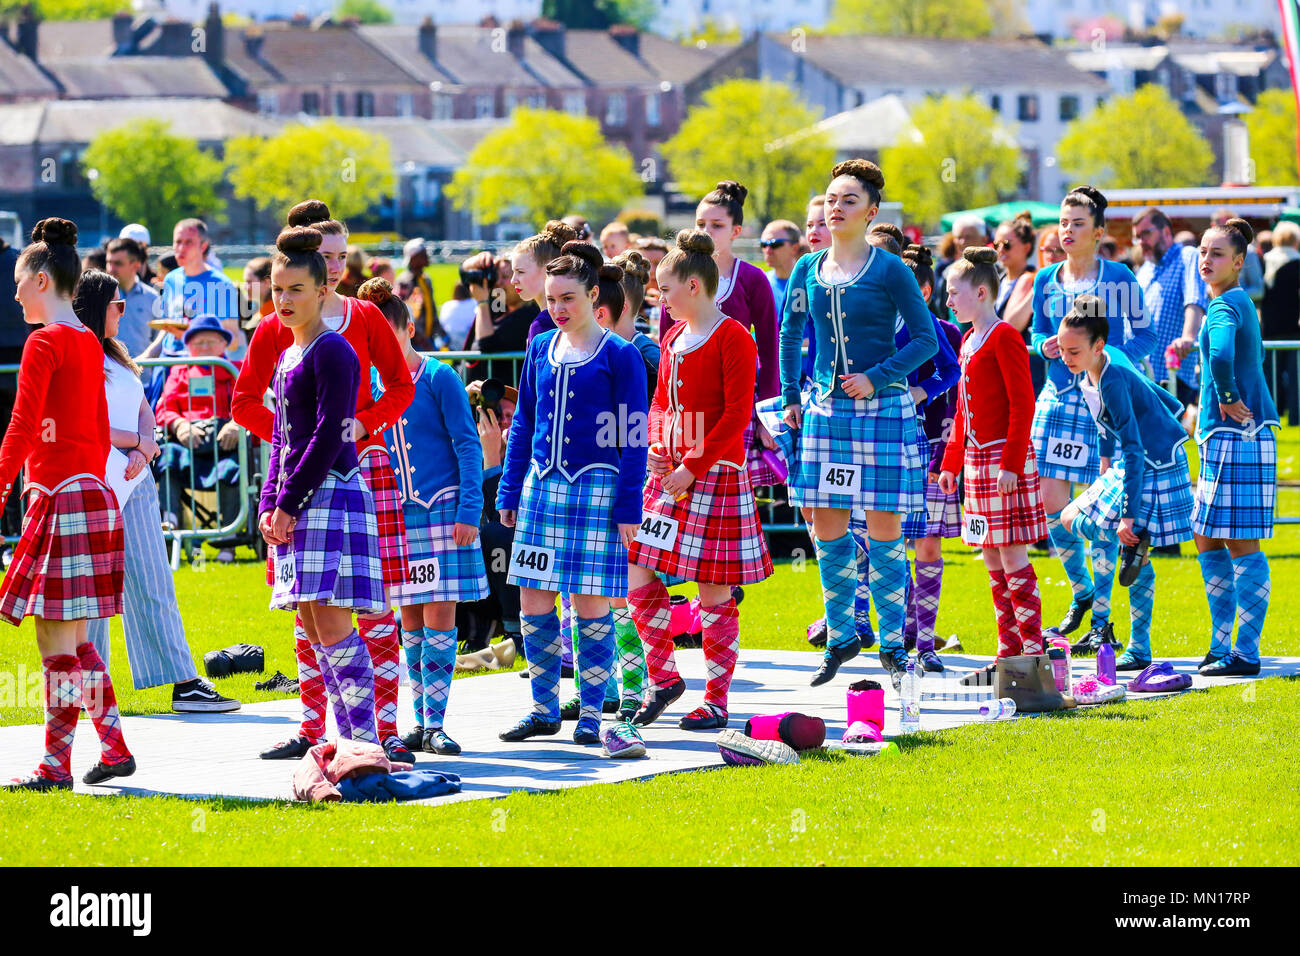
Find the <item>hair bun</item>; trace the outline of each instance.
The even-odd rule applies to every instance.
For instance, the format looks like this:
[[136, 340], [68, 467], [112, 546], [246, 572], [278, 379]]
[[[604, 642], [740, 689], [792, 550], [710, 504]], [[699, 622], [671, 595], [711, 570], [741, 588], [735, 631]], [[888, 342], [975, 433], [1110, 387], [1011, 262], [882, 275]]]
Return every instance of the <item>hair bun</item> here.
[[604, 264], [603, 253], [591, 243], [575, 240], [565, 242], [561, 249], [561, 254], [575, 257], [584, 261], [597, 275]]
[[994, 248], [987, 246], [966, 248], [963, 253], [963, 258], [968, 261], [974, 264], [994, 264], [997, 260], [997, 254]]
[[329, 208], [325, 202], [315, 199], [310, 199], [297, 204], [289, 211], [286, 222], [289, 227], [304, 227], [332, 219]]
[[832, 170], [832, 179], [842, 175], [852, 176], [880, 191], [884, 189], [884, 177], [882, 171], [875, 163], [859, 158], [855, 158], [838, 163]]
[[932, 267], [933, 261], [933, 256], [930, 249], [923, 245], [913, 243], [907, 246], [901, 255], [904, 259], [921, 267]]
[[677, 247], [684, 252], [693, 254], [712, 255], [715, 250], [715, 246], [710, 236], [702, 230], [694, 229], [684, 229], [678, 232], [675, 240]]
[[717, 190], [743, 206], [749, 191], [745, 186], [736, 181], [730, 180], [725, 180], [717, 183], [716, 188]]
[[613, 261], [623, 272], [643, 285], [647, 284], [650, 276], [650, 263], [642, 253], [636, 250], [628, 250], [615, 257]]
[[1240, 233], [1244, 239], [1247, 246], [1253, 243], [1255, 234], [1252, 226], [1244, 219], [1238, 217], [1234, 217], [1227, 220], [1224, 224], [1225, 228], [1233, 229]]
[[1023, 209], [1014, 216], [1012, 222], [1023, 222], [1028, 223], [1031, 227], [1033, 224], [1033, 217], [1031, 212], [1027, 209]]
[[1108, 206], [1108, 201], [1102, 192], [1094, 186], [1085, 184], [1076, 187], [1071, 191], [1086, 196], [1091, 199], [1098, 213], [1103, 212]]
[[614, 282], [621, 282], [624, 276], [622, 268], [617, 265], [610, 263], [605, 263], [600, 266], [598, 274], [599, 279]]
[[884, 222], [873, 224], [868, 232], [879, 234], [887, 235], [895, 240], [899, 244], [900, 249], [904, 249], [908, 246], [909, 242], [905, 234], [900, 227], [893, 223]]
[[392, 298], [393, 292], [391, 284], [385, 279], [381, 277], [373, 277], [364, 281], [357, 291], [357, 298], [381, 306]]
[[319, 250], [323, 237], [321, 233], [311, 228], [303, 226], [291, 227], [284, 228], [277, 237], [276, 246], [279, 251], [286, 254], [307, 253]]
[[75, 247], [78, 236], [76, 224], [64, 218], [50, 217], [36, 223], [32, 230], [31, 237], [32, 242], [43, 242], [49, 245], [59, 244]]
[[560, 220], [549, 220], [543, 228], [541, 234], [562, 250], [566, 244], [578, 240], [578, 233], [575, 228]]

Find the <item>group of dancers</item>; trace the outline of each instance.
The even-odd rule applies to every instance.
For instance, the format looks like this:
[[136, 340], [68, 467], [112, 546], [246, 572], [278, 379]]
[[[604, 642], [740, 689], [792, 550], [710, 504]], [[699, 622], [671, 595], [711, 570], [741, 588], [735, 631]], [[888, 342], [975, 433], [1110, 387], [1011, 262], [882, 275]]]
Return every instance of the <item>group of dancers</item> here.
[[[1259, 320], [1237, 281], [1252, 231], [1237, 219], [1204, 235], [1198, 263], [1213, 296], [1201, 333], [1200, 476], [1193, 495], [1176, 401], [1138, 370], [1154, 341], [1132, 273], [1095, 255], [1105, 228], [1105, 197], [1083, 185], [1062, 200], [1060, 232], [1067, 259], [1036, 274], [1032, 347], [1048, 364], [1049, 382], [1035, 397], [1024, 341], [994, 310], [1000, 284], [993, 248], [970, 248], [946, 271], [947, 303], [966, 335], [926, 308], [936, 278], [929, 252], [892, 227], [875, 225], [885, 179], [870, 161], [840, 162], [808, 212], [809, 245], [777, 297], [766, 276], [730, 251], [743, 226], [745, 187], [727, 180], [700, 200], [696, 220], [655, 267], [662, 317], [659, 350], [633, 326], [650, 275], [646, 259], [631, 251], [610, 262], [559, 221], [519, 245], [512, 268], [517, 291], [544, 304], [526, 353], [495, 504], [514, 537], [507, 579], [520, 587], [522, 643], [529, 669], [533, 708], [499, 737], [514, 742], [559, 733], [567, 711], [575, 741], [623, 758], [645, 754], [643, 732], [687, 691], [675, 661], [668, 586], [696, 583], [707, 679], [702, 701], [679, 718], [683, 729], [723, 729], [741, 640], [736, 588], [765, 580], [774, 570], [755, 504], [754, 486], [784, 480], [814, 542], [825, 608], [825, 652], [810, 681], [819, 686], [878, 638], [880, 663], [896, 685], [907, 666], [942, 672], [935, 636], [947, 537], [982, 549], [999, 630], [996, 660], [963, 682], [1043, 681], [1041, 710], [1067, 705], [1050, 684], [1038, 581], [1026, 549], [1048, 536], [1074, 595], [1060, 633], [1093, 623], [1078, 652], [1115, 640], [1108, 609], [1116, 569], [1131, 588], [1132, 630], [1119, 670], [1150, 665], [1154, 577], [1147, 548], [1196, 538], [1214, 628], [1202, 674], [1256, 674], [1270, 577], [1258, 540], [1271, 535], [1278, 417], [1263, 381]], [[488, 593], [478, 534], [484, 473], [473, 411], [453, 368], [415, 351], [411, 313], [382, 278], [367, 281], [353, 298], [340, 295], [348, 229], [311, 199], [290, 210], [270, 267], [272, 310], [258, 325], [236, 384], [233, 417], [272, 448], [256, 522], [267, 543], [270, 607], [292, 610], [303, 716], [296, 733], [261, 756], [294, 759], [325, 740], [328, 708], [341, 736], [381, 746], [393, 761], [461, 751], [444, 727], [457, 641], [455, 606]], [[71, 787], [70, 745], [83, 702], [104, 747], [88, 784], [133, 773], [108, 673], [86, 637], [87, 621], [121, 613], [122, 519], [104, 476], [109, 437], [102, 374], [105, 343], [79, 322], [69, 303], [80, 270], [71, 222], [39, 222], [17, 265], [18, 296], [33, 331], [23, 354], [15, 414], [0, 451], [0, 488], [26, 467], [24, 532], [0, 591], [0, 615], [15, 624], [33, 615], [45, 676], [46, 752], [36, 772], [8, 786], [40, 790]], [[557, 598], [572, 609], [576, 701], [560, 706], [563, 642]], [[403, 670], [414, 695], [413, 731], [399, 734], [398, 690]]]

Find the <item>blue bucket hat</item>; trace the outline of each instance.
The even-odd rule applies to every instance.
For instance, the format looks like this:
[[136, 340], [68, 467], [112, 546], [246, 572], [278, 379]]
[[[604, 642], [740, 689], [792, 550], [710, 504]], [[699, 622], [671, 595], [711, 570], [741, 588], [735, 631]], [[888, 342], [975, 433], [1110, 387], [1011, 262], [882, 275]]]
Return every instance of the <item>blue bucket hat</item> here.
[[191, 337], [202, 332], [215, 332], [223, 336], [228, 346], [233, 340], [233, 334], [223, 326], [217, 317], [205, 314], [193, 318], [186, 329], [183, 338], [184, 344], [188, 345]]

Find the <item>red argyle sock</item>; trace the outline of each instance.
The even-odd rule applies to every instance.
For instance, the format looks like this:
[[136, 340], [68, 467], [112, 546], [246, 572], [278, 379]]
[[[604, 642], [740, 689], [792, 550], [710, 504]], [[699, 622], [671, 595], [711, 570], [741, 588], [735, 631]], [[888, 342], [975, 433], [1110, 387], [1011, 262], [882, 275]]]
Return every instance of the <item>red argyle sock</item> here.
[[98, 653], [88, 641], [76, 647], [81, 669], [82, 700], [100, 738], [103, 764], [115, 764], [128, 759], [131, 755], [123, 736], [120, 716], [111, 679]]
[[1006, 573], [1005, 578], [1014, 609], [1016, 622], [1022, 645], [1021, 653], [1028, 655], [1038, 655], [1044, 652], [1042, 639], [1041, 604], [1036, 574], [1032, 564]]
[[79, 659], [73, 655], [53, 655], [43, 660], [46, 721], [45, 726], [45, 754], [38, 771], [39, 775], [52, 780], [67, 780], [71, 778], [70, 764], [72, 747], [81, 704], [81, 673]]
[[636, 628], [645, 649], [649, 674], [653, 687], [658, 689], [679, 679], [673, 651], [674, 647], [670, 627], [671, 614], [668, 592], [661, 579], [657, 579], [629, 593], [628, 602]]
[[738, 610], [734, 599], [712, 607], [700, 607], [703, 651], [706, 663], [706, 685], [704, 703], [726, 714], [729, 688], [737, 662], [739, 645], [738, 628]]
[[401, 676], [401, 651], [398, 628], [391, 609], [382, 618], [358, 618], [358, 630], [367, 646], [373, 664], [377, 731], [381, 742], [397, 736], [397, 718], [398, 698]]
[[988, 569], [998, 628], [998, 657], [1014, 656], [1021, 654], [1021, 642], [1011, 595], [1006, 577], [1001, 569], [996, 570]]
[[327, 701], [325, 684], [319, 668], [314, 649], [307, 636], [300, 617], [296, 615], [294, 633], [302, 717], [300, 723], [299, 735], [314, 742], [320, 742], [326, 738], [326, 713]]

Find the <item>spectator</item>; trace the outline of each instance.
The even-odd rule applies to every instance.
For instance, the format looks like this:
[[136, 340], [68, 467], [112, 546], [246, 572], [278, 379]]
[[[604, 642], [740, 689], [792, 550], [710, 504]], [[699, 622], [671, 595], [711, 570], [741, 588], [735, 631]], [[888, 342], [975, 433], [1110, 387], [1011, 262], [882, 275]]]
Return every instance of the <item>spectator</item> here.
[[646, 259], [650, 266], [650, 276], [641, 310], [641, 316], [636, 323], [638, 330], [656, 337], [660, 322], [660, 295], [656, 272], [658, 264], [670, 250], [666, 241], [658, 237], [645, 237], [637, 241], [636, 248]]
[[[1025, 209], [1012, 219], [1002, 222], [995, 231], [994, 246], [999, 264], [1003, 270], [996, 302], [996, 314], [1019, 332], [1028, 347], [1030, 340], [1033, 311], [1033, 284], [1036, 267], [1032, 259], [1037, 239], [1030, 213]], [[1046, 364], [1040, 356], [1030, 353], [1031, 380], [1036, 396], [1046, 382]]]
[[1097, 245], [1097, 253], [1099, 257], [1113, 261], [1118, 261], [1120, 258], [1120, 251], [1118, 242], [1113, 236], [1105, 235], [1099, 241]]
[[1200, 274], [1197, 249], [1174, 243], [1170, 219], [1159, 209], [1149, 208], [1137, 214], [1132, 225], [1134, 242], [1142, 249], [1143, 263], [1135, 273], [1143, 292], [1144, 308], [1149, 320], [1155, 322], [1156, 344], [1149, 357], [1156, 380], [1162, 383], [1169, 377], [1165, 354], [1171, 347], [1178, 356], [1180, 364], [1177, 374], [1177, 398], [1191, 409], [1198, 404], [1199, 389], [1194, 360], [1185, 361], [1196, 346], [1199, 330], [1208, 305], [1208, 293]]
[[449, 337], [447, 348], [458, 351], [468, 348], [468, 340], [471, 336], [474, 324], [476, 305], [467, 288], [462, 282], [457, 282], [453, 287], [451, 299], [444, 302], [439, 312], [439, 321]]
[[1265, 229], [1256, 234], [1256, 245], [1261, 256], [1265, 259], [1274, 246], [1275, 236], [1274, 231]]
[[962, 327], [948, 309], [946, 273], [948, 268], [953, 262], [961, 260], [965, 249], [987, 245], [987, 233], [984, 220], [976, 214], [963, 214], [954, 220], [951, 232], [953, 245], [951, 258], [945, 255], [941, 246], [941, 257], [947, 260], [935, 268], [937, 278], [931, 299], [932, 309], [939, 318], [948, 320]]
[[161, 314], [160, 295], [140, 277], [146, 251], [133, 239], [120, 237], [109, 241], [107, 249], [107, 270], [116, 280], [125, 304], [119, 331], [115, 337], [126, 349], [130, 356], [139, 356], [147, 350], [153, 337], [149, 322]]
[[[240, 325], [238, 290], [234, 283], [222, 273], [210, 267], [207, 260], [211, 248], [206, 224], [200, 219], [190, 218], [177, 223], [173, 233], [173, 251], [179, 268], [168, 272], [162, 292], [164, 316], [188, 319], [201, 314], [214, 315], [231, 334], [227, 357], [234, 361], [241, 360], [246, 349], [246, 337]], [[178, 342], [164, 343], [159, 348], [166, 355], [170, 346], [173, 354], [183, 354], [184, 350]]]
[[1057, 225], [1050, 225], [1039, 232], [1037, 247], [1038, 268], [1044, 268], [1049, 265], [1063, 261], [1066, 257], [1060, 240]]
[[446, 335], [439, 322], [431, 279], [424, 273], [430, 262], [426, 243], [421, 237], [406, 241], [403, 252], [407, 268], [398, 278], [396, 286], [399, 297], [406, 301], [413, 315], [416, 328], [414, 342], [417, 350], [426, 351], [432, 350], [436, 339], [446, 339]]
[[358, 245], [348, 245], [345, 262], [345, 271], [337, 286], [336, 290], [339, 295], [347, 297], [356, 297], [357, 290], [366, 279], [363, 267], [365, 259], [363, 250]]
[[[529, 328], [541, 312], [536, 302], [523, 300], [514, 284], [514, 275], [511, 263], [511, 257], [491, 260], [495, 263], [495, 283], [490, 282], [485, 269], [482, 282], [469, 283], [467, 287], [475, 306], [475, 319], [473, 329], [475, 348], [484, 354], [525, 351]], [[514, 366], [503, 361], [491, 362], [477, 362], [470, 366], [469, 378], [475, 380], [491, 377], [510, 382], [516, 378]], [[492, 258], [490, 253], [480, 253], [484, 257]]]
[[776, 220], [764, 226], [759, 243], [764, 261], [768, 268], [765, 273], [772, 288], [778, 316], [782, 314], [785, 298], [785, 291], [789, 277], [798, 258], [801, 233], [797, 224], [787, 220]]
[[1181, 230], [1174, 236], [1174, 240], [1177, 244], [1188, 246], [1194, 248], [1198, 247], [1198, 239], [1195, 233], [1189, 230]]
[[580, 214], [571, 214], [564, 217], [561, 221], [572, 228], [577, 233], [577, 241], [589, 241], [592, 237], [592, 231], [589, 222], [586, 217]]
[[368, 261], [366, 269], [370, 277], [383, 278], [396, 288], [396, 271], [390, 260], [383, 257], [373, 257]]
[[[22, 307], [16, 300], [15, 269], [21, 250], [8, 245], [0, 236], [0, 365], [18, 365], [30, 327], [25, 321]], [[16, 373], [0, 373], [0, 428], [7, 429], [11, 417], [17, 389]], [[23, 495], [10, 495], [4, 506], [2, 528], [5, 536], [15, 536], [20, 532], [23, 509]]]
[[[1263, 340], [1294, 340], [1300, 337], [1300, 224], [1282, 220], [1272, 231], [1272, 247], [1263, 257], [1265, 291], [1262, 301], [1260, 318]], [[1300, 421], [1300, 383], [1297, 379], [1298, 363], [1296, 350], [1277, 350], [1265, 359], [1265, 369], [1277, 407], [1281, 410], [1285, 406], [1291, 426]]]
[[140, 223], [132, 223], [123, 227], [119, 234], [119, 238], [129, 239], [134, 241], [139, 245], [142, 257], [140, 269], [140, 279], [149, 285], [153, 286], [155, 275], [149, 264], [150, 245], [151, 239], [148, 229]]
[[[239, 463], [237, 451], [242, 429], [231, 420], [231, 400], [236, 378], [226, 369], [211, 364], [175, 365], [168, 376], [162, 395], [155, 409], [157, 424], [163, 428], [166, 442], [158, 469], [165, 476], [162, 498], [163, 521], [176, 528], [180, 509], [180, 490], [189, 487], [207, 490], [218, 488], [220, 514], [231, 517], [238, 512]], [[202, 315], [192, 320], [184, 335], [184, 344], [191, 357], [220, 357], [230, 344], [231, 334], [215, 316]]]
[[244, 294], [248, 302], [257, 304], [256, 312], [245, 325], [250, 332], [259, 324], [262, 319], [275, 310], [271, 298], [270, 276], [272, 260], [268, 257], [259, 257], [250, 260], [245, 265], [243, 276]]
[[[1262, 300], [1264, 291], [1263, 266], [1261, 256], [1252, 245], [1247, 248], [1238, 284], [1247, 293], [1258, 309]], [[1211, 226], [1222, 226], [1235, 216], [1231, 209], [1222, 208], [1211, 214]]]
[[154, 273], [151, 284], [155, 289], [161, 293], [165, 280], [167, 274], [179, 267], [174, 253], [166, 253], [158, 259], [158, 268]]
[[600, 242], [605, 259], [610, 261], [622, 252], [631, 247], [631, 242], [628, 227], [623, 222], [615, 221], [605, 225], [600, 234]]

